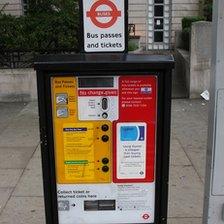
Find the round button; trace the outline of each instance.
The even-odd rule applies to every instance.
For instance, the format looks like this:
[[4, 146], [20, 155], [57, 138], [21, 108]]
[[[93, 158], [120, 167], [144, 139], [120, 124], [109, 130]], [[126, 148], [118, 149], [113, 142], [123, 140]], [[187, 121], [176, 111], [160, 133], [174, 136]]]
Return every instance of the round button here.
[[102, 169], [103, 172], [108, 172], [109, 171], [109, 167], [107, 166], [103, 166]]
[[103, 158], [102, 161], [103, 164], [108, 164], [109, 163], [109, 159], [107, 158]]
[[109, 136], [105, 135], [102, 136], [102, 141], [104, 142], [108, 142], [109, 140]]
[[108, 118], [108, 114], [107, 113], [103, 113], [102, 116], [105, 120], [106, 119]]
[[103, 124], [101, 128], [103, 132], [104, 130], [105, 132], [109, 130], [109, 126], [107, 124], [104, 124], [104, 126]]

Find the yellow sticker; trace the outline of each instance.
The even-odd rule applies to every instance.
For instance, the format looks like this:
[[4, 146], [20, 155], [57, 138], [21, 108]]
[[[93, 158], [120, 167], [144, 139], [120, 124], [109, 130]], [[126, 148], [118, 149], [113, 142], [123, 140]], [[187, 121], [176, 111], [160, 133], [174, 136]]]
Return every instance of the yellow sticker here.
[[[55, 163], [57, 183], [64, 184], [71, 184], [78, 183], [76, 184], [91, 183], [107, 183], [111, 182], [112, 172], [112, 132], [111, 134], [112, 124], [110, 121], [83, 121], [78, 119], [78, 83], [76, 77], [53, 77], [51, 80], [52, 103], [54, 138]], [[105, 135], [109, 136], [109, 141], [103, 142], [101, 137]], [[102, 125], [108, 125], [108, 130], [106, 131], [102, 130]], [[102, 171], [104, 166], [106, 166], [110, 169], [106, 172]], [[108, 159], [107, 165], [102, 162], [104, 158]]]
[[69, 180], [80, 181], [94, 180], [95, 176], [95, 166], [94, 143], [94, 130], [93, 123], [73, 123], [69, 124], [64, 124], [63, 127], [64, 152], [65, 177], [65, 178]]

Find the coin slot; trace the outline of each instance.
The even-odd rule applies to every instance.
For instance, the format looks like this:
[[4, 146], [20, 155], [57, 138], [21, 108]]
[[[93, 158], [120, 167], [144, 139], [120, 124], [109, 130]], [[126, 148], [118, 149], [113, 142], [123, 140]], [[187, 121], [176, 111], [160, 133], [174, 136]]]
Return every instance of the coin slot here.
[[102, 139], [103, 142], [108, 142], [109, 140], [109, 136], [107, 135], [103, 135], [101, 139]]
[[102, 98], [101, 104], [102, 108], [103, 112], [104, 111], [108, 110], [109, 105], [107, 104], [109, 103], [107, 98]]
[[107, 158], [103, 158], [102, 161], [103, 164], [108, 164], [109, 163], [109, 159]]
[[109, 130], [109, 126], [107, 124], [103, 124], [105, 125], [102, 125], [101, 130], [105, 132]]
[[107, 166], [103, 166], [102, 169], [103, 172], [108, 172], [109, 171], [109, 167]]

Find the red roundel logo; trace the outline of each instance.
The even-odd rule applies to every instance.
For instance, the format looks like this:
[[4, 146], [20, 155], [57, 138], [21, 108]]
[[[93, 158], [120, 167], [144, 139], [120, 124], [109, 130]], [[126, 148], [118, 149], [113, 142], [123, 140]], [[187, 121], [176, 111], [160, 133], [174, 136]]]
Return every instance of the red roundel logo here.
[[[114, 25], [119, 17], [121, 17], [121, 11], [119, 11], [114, 3], [109, 0], [97, 0], [92, 6], [90, 10], [90, 11], [87, 12], [87, 17], [89, 17], [94, 25], [100, 28], [108, 28]], [[101, 6], [109, 6], [107, 7], [111, 10], [96, 10]], [[100, 21], [100, 18], [109, 18], [109, 20], [105, 22]]]
[[146, 220], [150, 218], [150, 215], [146, 213], [147, 214], [143, 214], [142, 218]]

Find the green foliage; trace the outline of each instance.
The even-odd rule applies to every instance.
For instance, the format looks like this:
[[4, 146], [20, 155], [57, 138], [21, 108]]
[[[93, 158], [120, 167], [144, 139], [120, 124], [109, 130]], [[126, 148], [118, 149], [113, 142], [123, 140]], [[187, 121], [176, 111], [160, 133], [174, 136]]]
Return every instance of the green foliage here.
[[30, 0], [29, 10], [25, 16], [17, 17], [6, 15], [0, 12], [0, 49], [7, 50], [19, 50], [30, 51], [45, 52], [63, 49], [64, 50], [78, 50], [78, 24], [79, 16], [77, 0]]
[[205, 19], [204, 17], [200, 16], [191, 16], [187, 17], [184, 17], [182, 20], [182, 30], [191, 28], [192, 23], [195, 22], [200, 21], [204, 21]]
[[128, 51], [134, 51], [138, 49], [138, 48], [137, 44], [134, 43], [129, 41], [128, 44]]
[[213, 7], [213, 0], [205, 0], [203, 8], [204, 15], [207, 21], [212, 21]]
[[0, 14], [0, 28], [1, 26], [0, 33], [0, 48], [3, 49], [9, 49], [13, 46], [20, 46], [21, 44], [21, 40], [22, 38], [20, 33], [22, 32], [22, 24], [20, 23], [21, 19], [22, 18], [18, 18], [8, 15]]
[[205, 18], [200, 16], [193, 16], [189, 17], [184, 17], [182, 20], [182, 37], [183, 47], [185, 50], [189, 50], [190, 46], [190, 39], [191, 27], [192, 23], [199, 21], [201, 21], [205, 20]]

